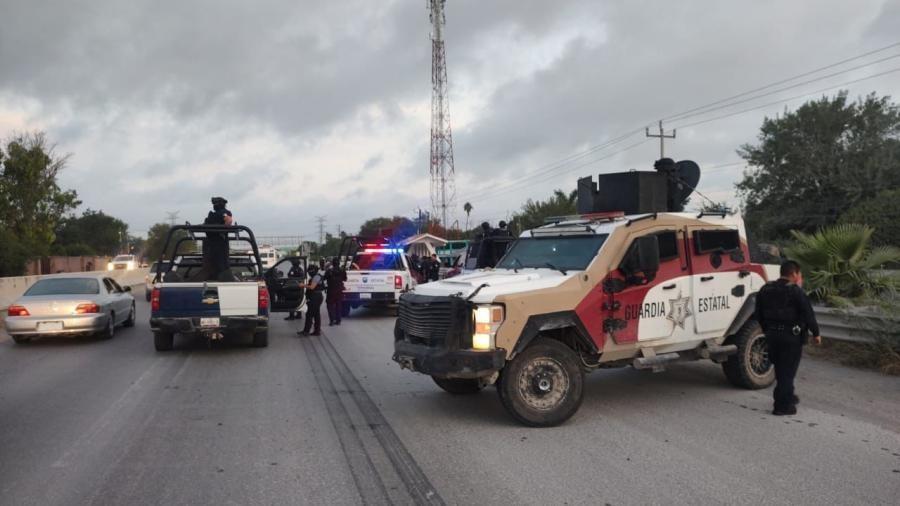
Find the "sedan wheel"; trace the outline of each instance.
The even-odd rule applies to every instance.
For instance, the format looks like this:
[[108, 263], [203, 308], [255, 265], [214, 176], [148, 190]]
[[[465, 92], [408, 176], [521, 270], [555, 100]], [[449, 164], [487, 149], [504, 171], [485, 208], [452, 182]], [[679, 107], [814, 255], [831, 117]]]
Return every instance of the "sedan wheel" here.
[[132, 303], [128, 319], [124, 322], [123, 327], [134, 327], [136, 320], [136, 308], [134, 303]]
[[110, 339], [114, 336], [115, 330], [115, 313], [110, 313], [107, 324], [106, 329], [99, 334], [100, 339], [106, 340]]

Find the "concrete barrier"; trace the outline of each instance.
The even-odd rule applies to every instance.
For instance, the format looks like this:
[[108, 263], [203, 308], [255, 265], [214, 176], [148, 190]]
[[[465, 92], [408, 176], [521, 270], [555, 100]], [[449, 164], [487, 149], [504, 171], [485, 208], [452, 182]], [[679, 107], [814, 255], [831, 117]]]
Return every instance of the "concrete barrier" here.
[[[0, 278], [0, 311], [4, 311], [13, 302], [17, 299], [31, 286], [39, 279], [74, 275], [73, 274], [55, 274], [47, 275], [12, 277], [8, 277]], [[150, 269], [136, 269], [128, 271], [123, 270], [87, 272], [83, 274], [102, 274], [107, 275], [123, 286], [130, 286], [143, 285], [145, 277]]]

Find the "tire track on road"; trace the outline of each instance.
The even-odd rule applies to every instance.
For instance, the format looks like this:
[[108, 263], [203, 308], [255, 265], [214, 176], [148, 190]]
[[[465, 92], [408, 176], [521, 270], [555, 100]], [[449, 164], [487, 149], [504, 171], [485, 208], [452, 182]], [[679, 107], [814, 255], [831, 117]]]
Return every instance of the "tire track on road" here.
[[309, 360], [314, 378], [325, 403], [330, 418], [338, 437], [341, 448], [347, 461], [355, 484], [363, 504], [391, 504], [388, 494], [371, 458], [367, 452], [347, 409], [341, 401], [336, 387], [326, 370], [324, 361], [310, 338], [303, 340], [303, 346]]
[[[325, 354], [348, 389], [348, 393], [366, 421], [368, 427], [389, 459], [393, 467], [415, 504], [445, 505], [445, 503], [414, 458], [409, 452], [369, 395], [359, 382], [351, 370], [327, 337], [325, 334], [319, 338], [311, 337], [311, 339], [325, 350]], [[317, 353], [316, 360], [321, 360]]]

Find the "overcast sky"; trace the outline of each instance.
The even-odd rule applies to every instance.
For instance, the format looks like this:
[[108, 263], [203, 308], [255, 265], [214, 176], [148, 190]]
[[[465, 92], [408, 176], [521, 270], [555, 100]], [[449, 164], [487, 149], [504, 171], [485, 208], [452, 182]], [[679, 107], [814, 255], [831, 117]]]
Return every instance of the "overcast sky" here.
[[[365, 218], [381, 215], [412, 215], [415, 208], [429, 209], [430, 31], [425, 0], [308, 1], [1, 0], [0, 17], [0, 137], [27, 130], [45, 130], [61, 152], [74, 154], [61, 178], [63, 187], [76, 189], [87, 207], [123, 218], [138, 235], [176, 210], [182, 220], [201, 221], [213, 195], [226, 196], [238, 220], [261, 234], [317, 235], [316, 215], [326, 215], [328, 231], [355, 230]], [[526, 198], [543, 199], [555, 188], [572, 190], [579, 176], [651, 166], [659, 151], [658, 141], [643, 139], [643, 127], [687, 110], [899, 42], [900, 0], [739, 1], [645, 1], [447, 0], [446, 44], [457, 185], [457, 219], [464, 222], [463, 201], [475, 205], [471, 221], [497, 220], [518, 209]], [[667, 155], [713, 167], [703, 175], [699, 189], [711, 198], [738, 204], [732, 188], [744, 169], [735, 151], [742, 143], [753, 142], [762, 119], [838, 88], [779, 103], [775, 102], [900, 68], [900, 45], [759, 93], [815, 81], [709, 113], [670, 121], [678, 136], [666, 145]], [[900, 96], [900, 71], [846, 85], [853, 97], [871, 92]], [[605, 148], [584, 152], [630, 132], [635, 134]], [[721, 119], [716, 118], [767, 104], [771, 105]], [[861, 68], [823, 79], [818, 78], [857, 66]]]

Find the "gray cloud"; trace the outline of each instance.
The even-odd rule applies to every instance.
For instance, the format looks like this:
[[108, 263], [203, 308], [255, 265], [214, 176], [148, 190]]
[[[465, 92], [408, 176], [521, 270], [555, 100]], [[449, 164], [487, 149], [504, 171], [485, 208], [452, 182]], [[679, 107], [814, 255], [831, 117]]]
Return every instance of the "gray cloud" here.
[[[0, 125], [46, 129], [63, 151], [76, 154], [62, 180], [81, 194], [86, 205], [123, 217], [137, 230], [145, 230], [168, 210], [181, 209], [184, 216], [202, 216], [210, 193], [228, 193], [244, 219], [268, 231], [311, 229], [310, 215], [328, 214], [330, 223], [352, 228], [371, 215], [405, 213], [430, 203], [427, 192], [430, 49], [425, 4], [419, 0], [325, 2], [270, 0], [256, 2], [216, 1], [152, 2], [11, 0], [4, 4], [0, 48]], [[529, 197], [542, 198], [554, 187], [570, 188], [579, 175], [649, 165], [658, 152], [652, 141], [611, 157], [617, 150], [641, 140], [640, 135], [541, 177], [507, 187], [533, 170], [665, 116], [893, 42], [900, 14], [896, 1], [868, 0], [857, 2], [685, 2], [503, 1], [449, 0], [447, 7], [447, 55], [460, 201], [477, 196], [472, 220], [504, 215]], [[692, 158], [708, 165], [733, 162], [738, 145], [753, 140], [762, 117], [782, 110], [778, 106], [687, 129], [688, 120], [670, 124], [680, 130], [670, 149], [675, 158]], [[740, 167], [713, 172], [701, 183], [709, 192], [726, 192], [740, 175]], [[900, 73], [852, 87], [852, 93], [900, 91]]]

